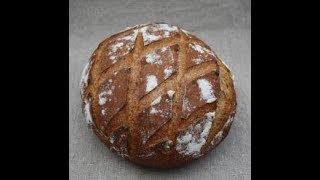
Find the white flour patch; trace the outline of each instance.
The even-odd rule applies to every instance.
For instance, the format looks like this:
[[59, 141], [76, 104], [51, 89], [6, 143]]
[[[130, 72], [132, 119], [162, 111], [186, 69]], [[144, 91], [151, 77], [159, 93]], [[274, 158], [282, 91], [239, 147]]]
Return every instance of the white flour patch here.
[[193, 62], [198, 65], [199, 63], [200, 65], [203, 61], [203, 59], [195, 58], [197, 59], [192, 59]]
[[172, 99], [174, 94], [175, 94], [175, 91], [171, 90], [168, 90], [167, 93], [170, 99]]
[[127, 46], [127, 44], [124, 48], [124, 44], [125, 43], [121, 42], [118, 41], [122, 39], [118, 39], [117, 43], [111, 45], [111, 51], [108, 53], [109, 57], [110, 61], [111, 59], [112, 64], [116, 63], [120, 57], [118, 56], [120, 55], [117, 55], [118, 48], [119, 50], [120, 48], [123, 52], [120, 56], [124, 56], [125, 55], [131, 50], [133, 46]]
[[114, 141], [114, 136], [112, 136], [109, 138], [109, 142], [112, 144], [113, 144], [115, 140]]
[[118, 42], [120, 43], [114, 44], [112, 46], [112, 51], [115, 52], [125, 44], [122, 42]]
[[184, 97], [183, 100], [182, 111], [185, 112], [191, 112], [192, 108], [191, 110], [191, 106], [190, 103], [188, 99]]
[[164, 30], [168, 32], [171, 32], [176, 31], [177, 33], [178, 29], [176, 26], [174, 26], [166, 24], [159, 24], [159, 28], [160, 30]]
[[169, 47], [164, 47], [162, 48], [161, 49], [162, 54], [163, 53], [169, 49]]
[[153, 106], [150, 111], [150, 114], [155, 114], [159, 112], [160, 111], [156, 110]]
[[132, 34], [125, 36], [121, 38], [118, 39], [120, 40], [124, 40], [134, 42], [136, 38], [137, 34], [137, 30], [135, 30]]
[[[109, 58], [112, 62], [112, 64], [116, 63], [119, 58], [121, 58], [116, 52], [120, 49], [121, 49], [121, 54], [120, 56], [123, 56], [129, 53], [133, 48], [138, 32], [141, 32], [144, 40], [145, 45], [150, 43], [170, 36], [170, 32], [177, 31], [178, 30], [176, 26], [172, 26], [167, 24], [152, 24], [133, 30], [133, 32], [128, 35], [118, 38], [112, 46], [111, 44], [111, 49], [109, 53], [108, 52]], [[155, 35], [151, 32], [150, 34], [149, 30], [150, 29], [154, 32], [162, 31], [165, 32], [161, 35]], [[133, 26], [136, 27], [145, 25], [147, 24], [142, 25]], [[133, 27], [128, 27], [131, 28]]]
[[143, 38], [146, 40], [144, 41], [148, 43], [153, 42], [158, 40], [162, 37], [160, 36], [158, 36], [150, 34], [143, 33]]
[[204, 47], [196, 43], [192, 43], [188, 45], [190, 46], [188, 47], [190, 47], [198, 52], [202, 54], [206, 52], [206, 53], [211, 55], [214, 56], [216, 55], [211, 51], [211, 50]]
[[112, 95], [112, 91], [111, 90], [107, 90], [109, 91], [106, 91], [107, 96], [108, 95]]
[[226, 64], [221, 60], [219, 60], [223, 63], [221, 64], [225, 64], [224, 65], [229, 71], [231, 71], [231, 70], [227, 64]]
[[235, 84], [234, 75], [232, 73], [231, 79], [232, 77], [234, 87], [235, 89]]
[[222, 130], [218, 132], [213, 139], [210, 144], [212, 145], [216, 145], [217, 144], [222, 140], [223, 136], [223, 130]]
[[119, 156], [123, 157], [123, 158], [128, 156], [127, 146], [126, 145], [122, 145], [118, 146], [116, 143], [123, 140], [126, 140], [126, 134], [121, 134], [119, 139], [119, 137], [115, 137], [115, 136], [113, 133], [109, 138], [110, 146], [110, 150], [114, 150]]
[[82, 72], [80, 83], [81, 96], [83, 96], [84, 89], [88, 86], [89, 73], [92, 66], [92, 62], [93, 62], [92, 60], [86, 64]]
[[148, 33], [147, 30], [150, 26], [146, 26], [138, 30], [138, 32], [141, 32], [143, 37], [144, 41], [145, 42], [149, 43], [157, 40], [161, 38], [161, 36], [156, 36]]
[[210, 143], [211, 145], [215, 145], [219, 143], [222, 139], [223, 137], [223, 131], [228, 127], [229, 127], [232, 122], [233, 122], [234, 118], [235, 117], [230, 116], [227, 121], [219, 132], [218, 132]]
[[131, 29], [135, 28], [139, 26], [144, 26], [148, 24], [138, 24], [140, 25], [131, 26], [127, 27], [124, 29], [118, 32], [123, 32], [128, 30]]
[[234, 120], [234, 116], [230, 116], [227, 121], [224, 125], [223, 128], [227, 128], [233, 121]]
[[148, 154], [144, 157], [149, 157], [155, 155], [157, 153], [154, 152], [152, 152]]
[[206, 101], [207, 103], [211, 103], [215, 101], [217, 98], [214, 96], [212, 86], [210, 82], [208, 80], [204, 79], [198, 79], [197, 82], [198, 86], [200, 90], [201, 99]]
[[101, 109], [101, 114], [104, 115], [106, 115], [106, 110], [104, 108], [102, 111]]
[[150, 64], [156, 64], [160, 65], [162, 64], [162, 60], [160, 59], [160, 55], [159, 55], [154, 52], [152, 53], [151, 53], [147, 55], [146, 56], [146, 62]]
[[[163, 38], [169, 37], [170, 33], [171, 32], [178, 31], [178, 28], [176, 26], [172, 26], [167, 24], [158, 24], [154, 26], [147, 26], [140, 29], [140, 32], [142, 32], [143, 37], [145, 41], [145, 42], [150, 43], [154, 41], [156, 41]], [[147, 30], [147, 29], [151, 27], [154, 31], [162, 31], [165, 33], [162, 35], [153, 35], [148, 33]]]
[[146, 77], [147, 82], [146, 85], [146, 90], [145, 90], [147, 93], [154, 89], [158, 84], [156, 76], [152, 75], [150, 75]]
[[182, 111], [182, 112], [186, 112], [188, 115], [190, 111], [191, 113], [192, 108], [191, 110], [191, 106], [190, 103], [187, 97], [186, 96], [186, 86], [185, 86], [183, 98]]
[[164, 76], [164, 79], [166, 79], [170, 77], [172, 75], [173, 71], [173, 67], [171, 66], [164, 69], [165, 78]]
[[188, 31], [180, 28], [186, 35], [190, 37], [189, 34], [192, 34]]
[[[134, 33], [128, 36], [123, 37], [122, 39], [126, 40], [135, 41], [136, 35], [137, 37], [138, 32], [141, 32], [144, 40], [145, 45], [163, 38], [169, 37], [171, 32], [175, 31], [176, 33], [178, 30], [179, 29], [175, 26], [173, 26], [166, 24], [157, 24], [155, 25], [151, 25], [145, 26], [139, 29], [134, 30]], [[155, 32], [159, 31], [163, 31], [165, 33], [162, 35], [157, 35], [151, 34], [148, 32], [149, 28]]]
[[200, 53], [204, 53], [206, 51], [204, 51], [202, 46], [199, 45], [194, 43], [195, 44], [189, 44], [189, 46], [195, 50]]
[[92, 125], [92, 121], [93, 123], [92, 119], [90, 105], [91, 107], [91, 99], [85, 99], [84, 103], [85, 103], [84, 109], [85, 119], [87, 124]]
[[160, 95], [159, 97], [154, 100], [151, 104], [151, 106], [152, 106], [156, 105], [160, 103], [162, 98], [161, 97]]
[[[177, 139], [177, 142], [176, 149], [179, 153], [184, 155], [196, 157], [200, 156], [201, 148], [205, 143], [208, 135], [211, 128], [212, 124], [215, 114], [215, 112], [210, 112], [205, 115], [203, 125], [203, 129], [200, 124], [194, 125], [190, 125], [185, 133], [179, 135]], [[201, 131], [200, 135], [195, 137], [195, 133]]]
[[107, 101], [108, 100], [106, 96], [108, 93], [105, 91], [104, 91], [100, 93], [99, 96], [99, 105], [104, 105]]

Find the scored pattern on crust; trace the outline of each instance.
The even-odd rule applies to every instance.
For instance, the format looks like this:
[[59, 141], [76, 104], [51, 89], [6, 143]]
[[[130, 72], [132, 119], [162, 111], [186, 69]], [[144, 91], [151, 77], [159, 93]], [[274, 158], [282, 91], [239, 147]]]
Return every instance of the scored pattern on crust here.
[[[153, 156], [155, 153], [147, 150], [152, 147], [163, 148], [162, 152], [167, 152], [169, 145], [177, 144], [176, 150], [181, 154], [195, 157], [199, 157], [201, 147], [206, 143], [205, 139], [210, 131], [211, 125], [214, 121], [214, 117], [208, 117], [208, 114], [213, 115], [216, 108], [216, 104], [219, 100], [219, 66], [217, 63], [215, 54], [203, 43], [180, 29], [171, 29], [174, 33], [168, 32], [164, 34], [163, 38], [147, 38], [141, 29], [147, 29], [148, 24], [129, 29], [109, 38], [109, 43], [103, 42], [96, 51], [100, 53], [94, 59], [99, 62], [106, 61], [104, 52], [113, 52], [106, 49], [114, 48], [116, 53], [123, 42], [117, 42], [121, 45], [114, 44], [116, 38], [127, 40], [134, 38], [134, 42], [126, 45], [125, 53], [119, 51], [118, 56], [115, 56], [116, 61], [113, 61], [105, 66], [96, 67], [90, 63], [90, 68], [85, 71], [89, 72], [92, 65], [92, 74], [86, 74], [86, 80], [90, 79], [89, 75], [96, 80], [95, 82], [83, 83], [85, 91], [81, 92], [84, 98], [90, 94], [92, 98], [90, 106], [93, 106], [91, 110], [98, 119], [94, 119], [93, 125], [98, 129], [100, 135], [111, 138], [110, 144], [114, 144], [114, 135], [116, 129], [127, 130], [123, 134], [119, 145], [127, 143], [124, 150], [123, 147], [113, 148], [114, 150], [121, 149], [121, 155], [126, 157], [136, 153], [141, 158], [141, 152], [148, 152], [147, 157]], [[172, 48], [179, 49], [176, 59], [173, 64], [167, 66], [167, 70], [163, 74], [163, 79], [155, 84], [150, 83], [150, 88], [142, 92], [137, 86], [139, 83], [143, 66], [141, 63], [145, 62], [159, 66], [163, 65], [152, 52], [162, 51], [157, 54], [166, 53], [166, 48]], [[95, 111], [95, 104], [105, 105], [109, 99], [107, 97], [112, 94], [112, 86], [106, 85], [104, 90], [93, 91], [92, 89], [101, 89], [100, 86], [104, 83], [112, 84], [114, 75], [122, 71], [128, 72], [128, 77], [124, 75], [124, 80], [127, 84], [127, 90], [121, 92], [125, 96], [118, 106], [117, 111], [113, 111], [111, 116], [106, 116], [109, 120], [101, 120], [104, 122], [99, 122], [100, 116], [108, 113], [106, 107], [99, 112]], [[199, 85], [200, 98], [198, 103], [195, 107], [188, 102], [188, 98], [194, 98], [192, 91], [188, 91], [186, 87]], [[126, 113], [128, 120], [119, 122], [115, 117], [121, 113]], [[187, 51], [198, 51], [198, 56], [186, 56]], [[192, 148], [189, 143], [196, 143], [196, 151], [191, 153]], [[144, 112], [149, 112], [154, 120], [150, 123], [145, 120], [151, 117]], [[191, 134], [197, 138], [186, 139], [183, 134], [188, 138]], [[165, 113], [159, 115], [157, 107]], [[173, 127], [180, 127], [178, 131], [173, 130]], [[154, 58], [148, 60], [148, 55]], [[142, 145], [145, 149], [138, 148]], [[201, 87], [207, 87], [207, 89], [201, 89]], [[140, 133], [137, 132], [141, 129]]]

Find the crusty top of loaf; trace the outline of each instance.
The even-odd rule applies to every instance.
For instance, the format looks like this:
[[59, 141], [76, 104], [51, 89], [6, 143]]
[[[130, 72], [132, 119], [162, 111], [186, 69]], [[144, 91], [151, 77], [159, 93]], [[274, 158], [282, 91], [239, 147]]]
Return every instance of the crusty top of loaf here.
[[[81, 93], [83, 101], [83, 107], [88, 125], [92, 125], [99, 138], [121, 156], [146, 164], [150, 159], [154, 161], [159, 156], [184, 157], [190, 159], [199, 157], [221, 141], [225, 129], [229, 128], [234, 116], [236, 104], [234, 86], [230, 71], [210, 48], [205, 43], [188, 32], [175, 26], [162, 23], [152, 23], [135, 26], [127, 29], [104, 40], [95, 51], [83, 72], [81, 83]], [[165, 161], [163, 157], [158, 163]]]

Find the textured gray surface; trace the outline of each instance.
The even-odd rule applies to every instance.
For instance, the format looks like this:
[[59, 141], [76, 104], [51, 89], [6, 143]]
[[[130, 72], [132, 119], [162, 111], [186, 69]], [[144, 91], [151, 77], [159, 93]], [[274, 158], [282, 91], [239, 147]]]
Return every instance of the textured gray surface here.
[[[126, 0], [104, 1], [93, 0], [89, 1], [81, 0], [70, 0], [69, 15], [69, 83], [69, 163], [70, 179], [88, 180], [95, 179], [178, 179], [213, 179], [220, 180], [243, 179], [250, 179], [251, 173], [251, 10], [251, 0], [221, 0], [217, 1], [207, 0], [164, 0], [150, 1], [144, 0], [136, 1]], [[236, 117], [228, 137], [213, 151], [203, 158], [183, 168], [163, 171], [140, 167], [126, 161], [112, 154], [95, 136], [91, 130], [87, 128], [80, 107], [79, 82], [83, 66], [99, 43], [107, 37], [128, 26], [154, 21], [176, 24], [203, 39], [226, 63], [231, 69], [235, 77], [238, 105]]]

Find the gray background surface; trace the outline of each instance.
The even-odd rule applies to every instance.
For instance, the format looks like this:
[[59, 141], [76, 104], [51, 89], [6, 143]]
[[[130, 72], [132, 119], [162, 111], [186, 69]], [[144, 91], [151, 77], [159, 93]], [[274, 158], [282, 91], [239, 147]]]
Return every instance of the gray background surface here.
[[[220, 180], [243, 179], [250, 179], [251, 173], [251, 4], [250, 0], [193, 0], [162, 0], [152, 1], [142, 0], [138, 1], [126, 0], [105, 1], [99, 0], [69, 0], [69, 116], [69, 176], [71, 180], [79, 179], [83, 180], [100, 179], [188, 179], [213, 179]], [[236, 117], [228, 137], [213, 151], [203, 158], [183, 168], [163, 171], [140, 167], [116, 156], [108, 150], [95, 136], [91, 130], [87, 128], [80, 107], [79, 81], [82, 69], [97, 46], [103, 39], [127, 27], [147, 22], [165, 22], [178, 25], [194, 34], [205, 41], [231, 69], [235, 77], [238, 105]]]

